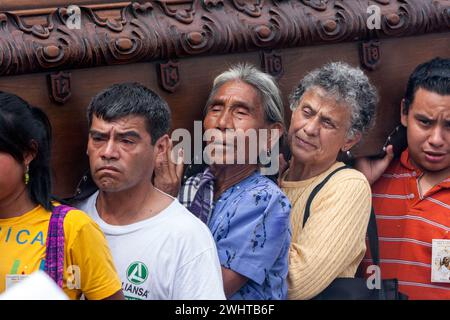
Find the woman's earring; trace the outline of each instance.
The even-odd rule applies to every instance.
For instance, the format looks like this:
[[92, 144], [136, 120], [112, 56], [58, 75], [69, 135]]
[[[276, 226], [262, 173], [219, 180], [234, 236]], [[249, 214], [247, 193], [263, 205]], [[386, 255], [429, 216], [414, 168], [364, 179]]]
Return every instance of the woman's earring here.
[[348, 151], [350, 150], [346, 151], [346, 155], [350, 160], [352, 157], [352, 155], [350, 151]]
[[24, 183], [27, 185], [29, 182], [30, 177], [29, 174], [29, 167], [27, 164], [26, 170], [24, 176]]

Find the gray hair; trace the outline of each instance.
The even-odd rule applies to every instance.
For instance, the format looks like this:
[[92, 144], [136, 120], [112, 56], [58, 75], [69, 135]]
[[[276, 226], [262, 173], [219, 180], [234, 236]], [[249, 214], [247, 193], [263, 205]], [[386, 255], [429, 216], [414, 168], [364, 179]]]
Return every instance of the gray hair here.
[[242, 81], [254, 87], [260, 95], [266, 120], [270, 123], [280, 123], [285, 127], [285, 120], [283, 104], [280, 91], [273, 77], [259, 70], [251, 64], [243, 63], [245, 64], [238, 64], [231, 67], [226, 71], [216, 77], [213, 83], [213, 87], [207, 101], [205, 108], [205, 112], [215, 94], [219, 88], [227, 82], [232, 81]]
[[342, 102], [351, 109], [351, 123], [347, 136], [352, 137], [358, 132], [363, 133], [367, 132], [371, 127], [374, 121], [377, 103], [378, 103], [378, 96], [376, 88], [370, 83], [368, 78], [361, 69], [352, 67], [346, 63], [340, 62], [332, 62], [310, 72], [302, 79], [299, 85], [295, 88], [290, 97], [290, 107], [292, 111], [296, 109], [305, 92], [312, 88], [317, 87], [324, 89], [327, 93], [336, 98], [337, 102]]

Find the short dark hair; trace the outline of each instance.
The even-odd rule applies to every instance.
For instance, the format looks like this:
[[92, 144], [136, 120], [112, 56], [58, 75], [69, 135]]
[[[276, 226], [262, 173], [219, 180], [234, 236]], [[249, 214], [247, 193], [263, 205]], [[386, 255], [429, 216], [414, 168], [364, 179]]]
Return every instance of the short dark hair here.
[[404, 98], [404, 108], [403, 110], [406, 115], [409, 111], [409, 106], [413, 103], [416, 91], [420, 88], [442, 95], [450, 95], [450, 59], [446, 59], [438, 57], [417, 66], [411, 75], [408, 81], [406, 91]]
[[151, 138], [152, 146], [161, 137], [168, 132], [170, 128], [171, 116], [170, 110], [167, 104], [161, 97], [151, 90], [144, 86], [138, 83], [123, 83], [119, 84], [115, 84], [96, 95], [89, 104], [87, 112], [89, 128], [91, 127], [93, 115], [106, 121], [113, 121], [128, 116], [141, 116], [145, 118], [147, 130]]
[[45, 113], [41, 110], [35, 107], [31, 106], [24, 100], [13, 94], [0, 91], [0, 152], [4, 152], [9, 154], [18, 162], [22, 164], [24, 160], [24, 155], [29, 152], [36, 152], [36, 155], [29, 165], [29, 182], [27, 185], [27, 190], [32, 201], [43, 206], [47, 210], [52, 210], [53, 206], [51, 202], [51, 172], [50, 167], [51, 145], [51, 125]]

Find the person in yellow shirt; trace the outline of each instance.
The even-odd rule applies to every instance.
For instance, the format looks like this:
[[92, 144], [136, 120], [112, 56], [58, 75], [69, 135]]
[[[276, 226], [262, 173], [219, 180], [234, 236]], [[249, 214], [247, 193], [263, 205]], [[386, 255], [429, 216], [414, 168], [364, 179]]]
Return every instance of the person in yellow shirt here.
[[[376, 89], [370, 84], [366, 75], [360, 70], [340, 62], [334, 62], [312, 71], [305, 76], [294, 90], [291, 99], [292, 116], [288, 136], [288, 141], [292, 156], [288, 170], [281, 176], [280, 185], [292, 204], [291, 218], [292, 228], [292, 240], [289, 256], [288, 299], [325, 299], [329, 297], [325, 291], [337, 278], [354, 278], [358, 267], [366, 251], [365, 237], [371, 210], [371, 190], [367, 179], [358, 171], [348, 168], [337, 159], [340, 152], [345, 154], [360, 141], [362, 134], [370, 128], [375, 114], [377, 99]], [[329, 177], [329, 180], [308, 206], [308, 201], [316, 188]]]
[[83, 212], [60, 204], [52, 200], [50, 194], [51, 190], [50, 167], [51, 129], [49, 121], [43, 111], [30, 105], [18, 96], [0, 91], [0, 294], [35, 271], [44, 270], [59, 284], [70, 299], [78, 299], [83, 295], [87, 300], [108, 299], [123, 299], [120, 281], [116, 272], [107, 242], [99, 227]]

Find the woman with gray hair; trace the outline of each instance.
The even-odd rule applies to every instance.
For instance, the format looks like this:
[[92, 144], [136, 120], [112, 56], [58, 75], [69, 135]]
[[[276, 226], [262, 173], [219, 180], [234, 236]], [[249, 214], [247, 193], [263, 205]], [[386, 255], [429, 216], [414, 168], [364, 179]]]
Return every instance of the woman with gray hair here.
[[[371, 192], [369, 183], [361, 173], [347, 167], [336, 159], [341, 151], [346, 153], [359, 142], [363, 134], [372, 124], [378, 99], [376, 91], [362, 71], [340, 62], [335, 62], [326, 65], [307, 74], [291, 96], [292, 117], [288, 135], [288, 141], [292, 155], [289, 168], [281, 177], [280, 182], [282, 189], [287, 195], [292, 204], [291, 224], [292, 228], [292, 242], [290, 247], [288, 284], [289, 290], [289, 299], [303, 299], [320, 298], [319, 294], [338, 278], [353, 278], [366, 250], [365, 237], [371, 210]], [[319, 184], [323, 186], [318, 192], [314, 190]]]
[[[228, 299], [262, 300], [287, 299], [288, 256], [290, 241], [290, 203], [277, 184], [262, 174], [262, 156], [270, 153], [284, 129], [284, 118], [282, 101], [278, 87], [272, 77], [247, 64], [239, 64], [217, 76], [206, 105], [203, 125], [207, 142], [204, 154], [208, 155], [207, 166], [184, 182], [178, 196], [180, 202], [209, 227], [215, 240], [222, 268], [224, 290]], [[170, 184], [178, 187], [181, 176], [177, 171], [174, 164], [167, 160], [167, 164], [156, 165], [155, 184], [161, 189], [170, 193], [173, 189]], [[272, 153], [277, 159], [278, 153], [275, 149]], [[243, 148], [238, 145], [244, 141]], [[177, 188], [173, 195], [179, 193]], [[169, 182], [175, 178], [175, 183]]]

